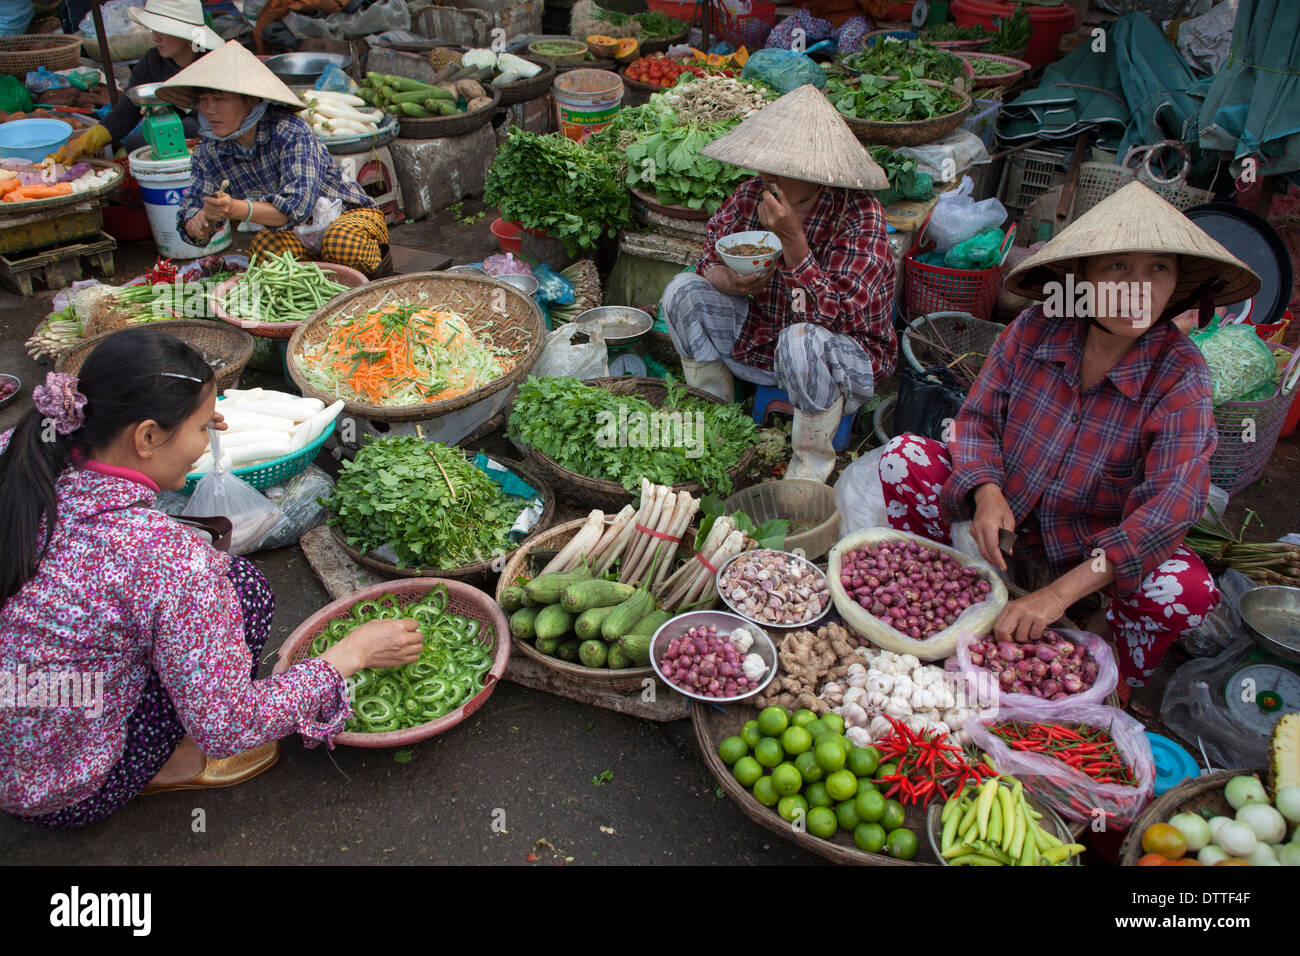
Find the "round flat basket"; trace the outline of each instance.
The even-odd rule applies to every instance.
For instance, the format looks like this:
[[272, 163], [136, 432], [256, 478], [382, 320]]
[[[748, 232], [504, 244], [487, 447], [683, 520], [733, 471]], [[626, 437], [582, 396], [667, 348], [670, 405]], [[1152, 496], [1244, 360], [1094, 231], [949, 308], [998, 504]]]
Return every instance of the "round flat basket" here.
[[562, 36], [546, 36], [529, 45], [527, 49], [530, 59], [560, 67], [569, 67], [585, 65], [584, 61], [589, 64], [589, 51], [585, 42], [572, 37]]
[[786, 520], [790, 523], [783, 550], [797, 553], [801, 551], [808, 560], [815, 562], [827, 553], [838, 539], [839, 519], [833, 489], [824, 483], [798, 480], [780, 480], [765, 482], [745, 489], [733, 495], [724, 502], [724, 513], [744, 512], [757, 526], [774, 519]]
[[972, 85], [976, 89], [986, 89], [1010, 85], [1020, 78], [1033, 67], [1026, 61], [1002, 55], [971, 52], [958, 54], [973, 68], [975, 61], [990, 61], [1014, 68], [1006, 72], [993, 74], [983, 74], [973, 71]]
[[435, 586], [444, 586], [448, 592], [447, 612], [476, 620], [482, 625], [479, 640], [493, 650], [494, 662], [485, 678], [484, 688], [454, 711], [436, 720], [400, 731], [378, 733], [342, 732], [333, 739], [336, 744], [368, 748], [406, 746], [446, 732], [476, 712], [489, 698], [503, 674], [510, 654], [511, 644], [508, 623], [501, 609], [483, 592], [460, 582], [435, 578], [421, 578], [380, 583], [368, 586], [329, 604], [304, 621], [282, 644], [274, 672], [279, 673], [311, 656], [310, 645], [326, 624], [336, 618], [348, 616], [356, 603], [392, 594], [404, 605], [421, 599]]
[[[570, 491], [568, 496], [588, 507], [614, 512], [637, 499], [639, 492], [629, 491], [619, 482], [591, 478], [565, 468], [547, 456], [529, 446], [516, 443], [527, 459], [538, 468], [551, 482], [553, 486]], [[602, 388], [617, 396], [635, 395], [660, 408], [667, 397], [667, 388], [662, 380], [629, 376], [589, 379], [584, 384]], [[726, 471], [733, 483], [746, 471], [754, 455], [754, 448], [747, 449], [735, 466]], [[710, 492], [697, 482], [687, 482], [672, 486], [677, 493], [685, 491], [696, 496], [702, 496]], [[720, 403], [717, 398], [701, 390], [687, 386], [687, 393], [697, 398]]]
[[330, 320], [346, 314], [358, 318], [381, 304], [408, 301], [447, 305], [466, 319], [471, 329], [480, 336], [490, 336], [494, 345], [519, 358], [514, 368], [492, 382], [453, 398], [410, 406], [377, 406], [345, 399], [345, 413], [373, 420], [399, 422], [431, 420], [469, 406], [523, 379], [539, 356], [545, 335], [539, 306], [515, 287], [488, 277], [436, 272], [405, 275], [371, 282], [337, 296], [298, 327], [289, 340], [287, 362], [289, 374], [305, 396], [318, 398], [328, 405], [340, 398], [310, 385], [298, 362], [306, 349], [327, 340], [331, 332]]
[[651, 96], [668, 88], [653, 85], [628, 77], [626, 72], [627, 66], [618, 70], [618, 74], [623, 81], [625, 88], [623, 103], [624, 107], [633, 107], [647, 104]]
[[82, 42], [80, 37], [61, 34], [38, 34], [0, 37], [0, 73], [22, 78], [43, 65], [49, 72], [77, 68]]
[[[166, 320], [147, 324], [147, 328], [171, 335], [196, 349], [215, 368], [217, 392], [236, 386], [242, 371], [252, 356], [254, 341], [248, 333], [223, 323], [205, 320]], [[72, 347], [56, 361], [55, 370], [76, 375], [85, 360], [102, 340], [116, 333], [108, 332], [87, 339]]]
[[711, 214], [703, 209], [692, 209], [685, 207], [658, 203], [651, 194], [642, 191], [634, 187], [630, 190], [634, 197], [645, 204], [650, 211], [678, 219], [707, 222], [711, 218]]
[[928, 85], [952, 91], [961, 99], [963, 105], [959, 109], [944, 115], [924, 120], [901, 122], [879, 122], [858, 119], [841, 114], [842, 118], [861, 142], [868, 145], [913, 146], [926, 144], [942, 137], [958, 127], [970, 111], [972, 103], [970, 95], [938, 81], [922, 80]]
[[556, 66], [531, 57], [522, 57], [528, 61], [542, 67], [542, 72], [531, 78], [521, 79], [502, 87], [494, 87], [500, 91], [498, 106], [504, 107], [532, 100], [545, 95], [550, 89], [557, 74]]
[[639, 50], [641, 55], [648, 55], [661, 52], [666, 53], [668, 49], [674, 45], [686, 42], [688, 31], [682, 31], [672, 36], [644, 39], [639, 41]]
[[[331, 526], [332, 536], [341, 549], [355, 562], [388, 578], [441, 577], [456, 580], [460, 580], [491, 572], [499, 559], [495, 556], [453, 569], [398, 567], [396, 563], [361, 551], [348, 543], [345, 533], [336, 526]], [[555, 510], [555, 495], [549, 485], [535, 472], [522, 463], [496, 457], [497, 462], [523, 479], [541, 494], [543, 501], [543, 512], [537, 523], [519, 545], [504, 555], [507, 559], [551, 527]]]
[[1199, 813], [1204, 807], [1210, 809], [1217, 815], [1233, 817], [1236, 812], [1227, 801], [1224, 789], [1229, 780], [1238, 775], [1257, 775], [1263, 780], [1267, 774], [1264, 768], [1219, 771], [1185, 780], [1151, 802], [1129, 828], [1120, 850], [1120, 866], [1136, 866], [1144, 853], [1141, 843], [1143, 834], [1148, 827], [1160, 822], [1167, 822], [1171, 816], [1183, 812]]
[[[519, 641], [513, 645], [517, 652], [575, 682], [621, 692], [638, 691], [647, 677], [654, 678], [654, 669], [650, 666], [620, 669], [590, 668], [543, 654], [529, 642]], [[551, 528], [528, 541], [515, 551], [498, 580], [495, 595], [499, 603], [505, 588], [515, 584], [520, 578], [531, 579], [534, 575], [532, 555], [559, 551], [573, 538], [585, 523], [585, 519], [576, 519]], [[606, 528], [613, 523], [613, 514], [607, 514], [605, 521]], [[543, 561], [536, 570], [545, 565]]]
[[924, 41], [935, 47], [959, 54], [979, 50], [993, 41], [994, 35], [978, 39], [941, 41]]
[[431, 139], [462, 135], [477, 130], [488, 123], [499, 104], [501, 93], [496, 87], [486, 86], [490, 94], [490, 103], [470, 112], [440, 117], [421, 118], [415, 117], [398, 117], [401, 138], [409, 139]]
[[376, 133], [368, 135], [329, 137], [317, 137], [332, 155], [347, 155], [367, 152], [386, 145], [398, 136], [400, 128], [398, 118], [388, 115]]
[[965, 312], [938, 312], [916, 318], [907, 325], [902, 338], [902, 352], [909, 366], [919, 372], [940, 365], [948, 366], [961, 359], [978, 372], [1005, 325], [977, 318]]
[[[234, 468], [231, 473], [260, 491], [264, 491], [276, 485], [284, 483], [304, 471], [314, 460], [320, 449], [333, 433], [335, 429], [335, 422], [331, 421], [323, 433], [303, 448], [267, 462]], [[203, 474], [194, 472], [187, 477], [187, 481], [181, 493], [187, 495], [192, 494]]]
[[46, 211], [52, 208], [84, 202], [107, 194], [120, 186], [124, 178], [123, 167], [113, 162], [99, 159], [89, 160], [95, 172], [101, 173], [105, 171], [113, 173], [112, 177], [99, 186], [79, 192], [42, 199], [35, 199], [18, 202], [0, 202], [0, 217], [22, 215]]
[[[211, 306], [215, 316], [259, 338], [282, 339], [290, 338], [301, 322], [297, 321], [278, 322], [246, 320], [229, 315], [224, 308], [225, 300], [235, 290], [244, 276], [240, 274], [228, 279], [214, 289], [211, 298]], [[331, 263], [317, 262], [317, 266], [324, 272], [331, 273], [336, 281], [352, 289], [365, 284], [370, 280], [362, 273], [352, 268]]]
[[907, 806], [904, 825], [917, 836], [918, 851], [915, 860], [903, 861], [886, 855], [859, 850], [848, 833], [839, 829], [831, 839], [822, 839], [802, 829], [797, 829], [779, 815], [775, 809], [762, 805], [749, 790], [741, 785], [718, 754], [718, 747], [725, 738], [739, 735], [745, 722], [757, 719], [761, 708], [745, 702], [728, 705], [725, 709], [692, 702], [690, 712], [696, 741], [707, 767], [730, 798], [755, 823], [810, 852], [836, 863], [866, 866], [940, 866], [926, 836], [926, 813], [921, 806]]

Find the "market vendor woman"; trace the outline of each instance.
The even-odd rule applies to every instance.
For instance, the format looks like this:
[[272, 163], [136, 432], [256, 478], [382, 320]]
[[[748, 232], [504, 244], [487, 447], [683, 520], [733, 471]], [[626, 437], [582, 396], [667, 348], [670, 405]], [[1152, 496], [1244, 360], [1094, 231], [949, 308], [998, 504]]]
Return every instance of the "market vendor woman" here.
[[423, 643], [415, 621], [376, 621], [358, 628], [332, 648], [273, 677], [254, 680], [275, 602], [267, 582], [250, 561], [215, 550], [204, 535], [151, 507], [159, 490], [180, 488], [204, 448], [209, 424], [221, 429], [212, 370], [198, 352], [153, 328], [114, 332], [89, 355], [76, 376], [54, 372], [33, 392], [34, 406], [12, 431], [0, 435], [0, 523], [6, 538], [0, 553], [0, 810], [44, 828], [78, 827], [104, 819], [142, 792], [229, 786], [259, 775], [278, 759], [278, 739], [298, 731], [308, 743], [330, 740], [351, 714], [344, 679], [365, 667], [393, 667], [415, 660]]
[[[188, 107], [197, 102], [202, 140], [192, 159], [193, 181], [178, 207], [178, 228], [195, 244], [204, 246], [222, 220], [247, 221], [262, 226], [250, 244], [249, 253], [290, 253], [296, 258], [337, 263], [373, 276], [381, 265], [388, 240], [386, 218], [356, 181], [345, 178], [307, 124], [293, 113], [304, 108], [292, 91], [238, 42], [231, 41], [159, 87], [158, 96], [174, 104]], [[317, 251], [300, 237], [298, 230], [324, 227]]]
[[[804, 86], [778, 99], [700, 152], [713, 159], [758, 171], [760, 175], [743, 183], [708, 222], [704, 254], [694, 274], [681, 274], [670, 283], [663, 296], [665, 316], [688, 383], [730, 402], [733, 397], [733, 374], [759, 385], [778, 385], [789, 394], [794, 408], [793, 457], [784, 477], [826, 481], [836, 464], [831, 441], [844, 413], [855, 411], [872, 396], [876, 381], [894, 371], [897, 345], [892, 319], [895, 271], [882, 208], [870, 190], [887, 188], [888, 180], [823, 95], [812, 86]], [[715, 244], [730, 233], [768, 229], [781, 241], [782, 255], [771, 270], [741, 277], [722, 261]]]
[[[1083, 598], [1101, 590], [1110, 600], [1088, 629], [1112, 637], [1118, 653], [1122, 697], [1148, 680], [1172, 642], [1217, 605], [1220, 596], [1206, 567], [1181, 541], [1205, 509], [1210, 482], [1209, 461], [1217, 445], [1209, 370], [1199, 350], [1170, 319], [1194, 305], [1206, 321], [1214, 304], [1237, 302], [1256, 294], [1261, 281], [1249, 268], [1144, 185], [1134, 182], [1095, 207], [1018, 265], [1006, 279], [1011, 292], [1044, 302], [1025, 311], [999, 337], [953, 426], [948, 446], [912, 435], [897, 436], [887, 446], [879, 468], [890, 522], [895, 527], [947, 542], [950, 521], [969, 519], [982, 557], [1000, 569], [1008, 567], [998, 537], [1015, 535], [1010, 551], [1022, 566], [1044, 567], [1046, 582], [1008, 605], [994, 626], [998, 638], [1037, 636]], [[1079, 294], [1069, 303], [1060, 294], [1072, 282]]]

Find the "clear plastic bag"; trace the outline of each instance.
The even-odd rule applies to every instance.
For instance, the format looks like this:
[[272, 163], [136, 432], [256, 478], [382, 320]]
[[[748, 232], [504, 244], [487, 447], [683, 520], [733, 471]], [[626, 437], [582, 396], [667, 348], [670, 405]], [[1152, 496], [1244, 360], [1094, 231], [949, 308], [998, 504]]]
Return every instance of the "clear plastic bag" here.
[[[997, 711], [986, 711], [965, 724], [975, 745], [989, 754], [998, 772], [1008, 774], [1022, 781], [1027, 789], [1067, 819], [1091, 824], [1098, 809], [1104, 812], [1108, 829], [1125, 829], [1134, 821], [1152, 797], [1155, 773], [1152, 751], [1143, 725], [1122, 710], [1095, 704], [1063, 702], [1047, 714], [1039, 701], [1021, 702], [1025, 699], [1018, 694], [1014, 701], [1005, 695]], [[1015, 750], [989, 730], [989, 724], [1004, 721], [1040, 721], [1107, 729], [1137, 782], [1136, 786], [1100, 783], [1052, 756]]]
[[553, 269], [544, 262], [533, 268], [532, 273], [539, 281], [537, 296], [538, 300], [544, 305], [570, 305], [576, 300], [576, 293], [573, 283], [567, 278]]
[[1249, 324], [1219, 325], [1220, 320], [1217, 316], [1206, 330], [1192, 332], [1190, 338], [1201, 349], [1211, 374], [1214, 406], [1231, 401], [1250, 400], [1253, 392], [1264, 391], [1264, 399], [1273, 393], [1271, 385], [1278, 373], [1277, 364], [1269, 347]]
[[941, 194], [931, 215], [925, 231], [927, 236], [936, 243], [936, 252], [945, 252], [957, 244], [987, 229], [1000, 227], [1007, 217], [1007, 210], [999, 200], [992, 198], [976, 202], [971, 196], [974, 181], [968, 176], [963, 176], [960, 187]]
[[342, 214], [342, 203], [340, 199], [321, 196], [317, 199], [309, 220], [297, 226], [293, 230], [309, 251], [318, 252], [322, 244], [324, 231]]
[[1221, 601], [1204, 619], [1200, 625], [1184, 634], [1179, 640], [1187, 651], [1197, 657], [1213, 656], [1249, 636], [1237, 610], [1238, 602], [1243, 594], [1257, 586], [1253, 580], [1235, 569], [1229, 569], [1217, 578], [1216, 583], [1222, 595]]
[[232, 473], [233, 466], [228, 455], [221, 454], [219, 433], [209, 428], [209, 440], [217, 463], [212, 471], [199, 480], [189, 504], [181, 514], [187, 517], [226, 517], [232, 522], [233, 532], [230, 554], [241, 555], [256, 550], [264, 538], [281, 520], [282, 512], [262, 494]]
[[[580, 380], [608, 376], [608, 355], [605, 341], [598, 328], [580, 328], [569, 322], [548, 334], [543, 351], [530, 373], [534, 377], [559, 377], [570, 376]], [[575, 343], [574, 338], [585, 337], [586, 341]]]
[[301, 536], [325, 519], [326, 512], [319, 499], [330, 494], [334, 485], [333, 479], [319, 467], [312, 465], [285, 483], [266, 489], [265, 497], [278, 508], [282, 518], [257, 545], [255, 550], [280, 548], [295, 544]]
[[1113, 692], [1118, 682], [1118, 668], [1111, 649], [1104, 639], [1090, 632], [1062, 629], [1052, 629], [1077, 646], [1082, 644], [1098, 664], [1098, 675], [1092, 686], [1064, 701], [1050, 701], [1028, 695], [1003, 691], [998, 687], [998, 681], [990, 671], [972, 664], [970, 654], [970, 646], [985, 638], [977, 635], [965, 635], [959, 639], [956, 653], [959, 671], [965, 681], [979, 681], [973, 686], [989, 686], [996, 689], [998, 703], [1017, 704], [1036, 713], [1035, 720], [1053, 721], [1066, 705], [1082, 704], [1103, 704], [1107, 696]]
[[360, 89], [359, 85], [335, 63], [329, 63], [318, 78], [314, 86], [317, 91], [336, 92], [354, 94]]
[[1235, 722], [1224, 702], [1223, 688], [1235, 672], [1247, 663], [1258, 647], [1250, 637], [1243, 637], [1217, 656], [1189, 661], [1176, 670], [1167, 685], [1160, 707], [1160, 719], [1196, 753], [1203, 747], [1207, 758], [1218, 769], [1265, 766], [1269, 738]]
[[879, 462], [886, 448], [882, 446], [864, 454], [844, 468], [834, 487], [836, 505], [840, 518], [839, 533], [841, 537], [868, 528], [889, 526], [885, 508], [882, 485], [879, 475]]
[[65, 76], [50, 71], [43, 65], [36, 70], [28, 72], [26, 76], [25, 85], [31, 92], [42, 93], [54, 89], [62, 89], [72, 85], [70, 80]]
[[986, 164], [990, 159], [987, 149], [980, 137], [967, 130], [959, 128], [941, 139], [927, 145], [903, 147], [897, 150], [898, 155], [917, 159], [919, 171], [930, 175], [937, 182], [951, 182], [956, 180], [957, 176], [973, 165]]

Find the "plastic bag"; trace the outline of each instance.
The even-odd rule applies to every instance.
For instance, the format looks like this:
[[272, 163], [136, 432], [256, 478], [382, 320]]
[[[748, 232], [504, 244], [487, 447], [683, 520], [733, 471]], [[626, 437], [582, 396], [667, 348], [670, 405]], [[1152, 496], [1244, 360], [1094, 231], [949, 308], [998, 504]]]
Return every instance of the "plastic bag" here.
[[281, 20], [294, 36], [301, 38], [309, 37], [343, 39], [355, 39], [392, 30], [410, 31], [412, 25], [410, 11], [404, 0], [380, 0], [355, 13], [339, 12], [331, 14], [326, 17], [308, 16], [292, 11], [285, 14]]
[[473, 465], [501, 487], [503, 493], [526, 500], [527, 504], [517, 517], [508, 535], [512, 541], [519, 542], [523, 540], [541, 518], [545, 505], [542, 496], [520, 476], [480, 451], [473, 460]]
[[[1068, 819], [1091, 824], [1096, 810], [1105, 811], [1107, 828], [1123, 830], [1134, 821], [1152, 797], [1155, 773], [1152, 751], [1143, 725], [1123, 711], [1112, 707], [1068, 701], [1058, 703], [1050, 713], [1044, 712], [1040, 701], [1025, 702], [1022, 696], [1004, 695], [996, 711], [986, 711], [964, 725], [975, 745], [990, 755], [997, 771], [1017, 778], [1037, 797]], [[1134, 786], [1100, 783], [1052, 756], [1015, 750], [989, 730], [988, 724], [1005, 721], [1045, 721], [1107, 729], [1138, 784]]]
[[[570, 322], [548, 333], [543, 351], [530, 373], [534, 377], [559, 377], [570, 376], [580, 380], [608, 376], [608, 358], [605, 340], [599, 329], [579, 329]], [[574, 343], [575, 338], [582, 338], [580, 342]]]
[[766, 83], [784, 94], [809, 83], [818, 89], [825, 87], [827, 79], [825, 71], [812, 59], [800, 53], [776, 49], [762, 49], [751, 54], [742, 70], [742, 79], [756, 79]]
[[965, 635], [958, 641], [956, 653], [959, 671], [965, 681], [979, 682], [975, 686], [990, 686], [994, 691], [998, 704], [1015, 704], [1037, 714], [1035, 720], [1052, 721], [1066, 704], [1104, 704], [1106, 698], [1117, 686], [1119, 675], [1114, 656], [1107, 642], [1100, 636], [1084, 631], [1062, 629], [1054, 630], [1076, 646], [1082, 644], [1098, 665], [1098, 674], [1092, 686], [1064, 701], [1046, 700], [1029, 695], [1001, 690], [997, 678], [988, 670], [971, 663], [970, 646], [985, 638], [978, 635]]
[[318, 252], [321, 248], [324, 231], [342, 214], [342, 203], [340, 199], [321, 196], [317, 199], [309, 220], [297, 226], [293, 230], [309, 251]]
[[576, 291], [572, 282], [544, 262], [533, 268], [532, 273], [539, 281], [539, 288], [536, 296], [543, 305], [571, 305], [576, 299]]
[[315, 90], [353, 94], [361, 87], [335, 63], [329, 63], [314, 85]]
[[1257, 586], [1253, 580], [1235, 569], [1229, 569], [1217, 578], [1216, 583], [1222, 595], [1221, 601], [1203, 620], [1197, 627], [1184, 633], [1179, 640], [1183, 647], [1194, 656], [1201, 657], [1216, 655], [1249, 635], [1237, 610], [1238, 602], [1243, 594]]
[[841, 537], [854, 532], [868, 528], [889, 526], [879, 473], [879, 461], [886, 448], [882, 446], [866, 453], [845, 467], [834, 486], [835, 501], [840, 518], [839, 533]]
[[[111, 37], [118, 33], [141, 32], [144, 28], [129, 17], [128, 10], [132, 8], [143, 10], [145, 6], [145, 0], [111, 0], [101, 5], [101, 13], [106, 37]], [[78, 30], [83, 37], [93, 39], [97, 37], [96, 28], [93, 15], [88, 12], [82, 18], [78, 25]]]
[[1243, 637], [1218, 656], [1189, 661], [1178, 668], [1167, 684], [1160, 708], [1160, 717], [1167, 727], [1185, 741], [1192, 753], [1199, 753], [1202, 746], [1210, 762], [1219, 769], [1228, 769], [1265, 766], [1268, 752], [1268, 737], [1238, 723], [1225, 707], [1223, 689], [1233, 674], [1250, 660], [1259, 647], [1250, 637]]
[[301, 536], [325, 519], [326, 512], [319, 499], [330, 494], [334, 486], [334, 481], [326, 472], [313, 464], [285, 483], [266, 489], [265, 498], [278, 508], [281, 514], [281, 519], [256, 546], [255, 550], [271, 549], [284, 547], [297, 543]]
[[516, 257], [511, 253], [508, 252], [487, 257], [482, 264], [482, 268], [489, 276], [516, 275], [532, 275], [532, 270], [529, 265]]
[[927, 145], [902, 147], [896, 151], [899, 155], [917, 159], [919, 170], [928, 174], [937, 182], [952, 182], [969, 167], [990, 162], [988, 151], [980, 137], [970, 131], [959, 128], [946, 136]]
[[934, 241], [938, 252], [945, 252], [957, 244], [987, 229], [1000, 227], [1007, 217], [1007, 211], [999, 200], [992, 198], [977, 202], [971, 198], [974, 183], [969, 176], [963, 176], [960, 187], [941, 194], [931, 215], [925, 231], [927, 236]]
[[899, 391], [894, 413], [894, 430], [897, 434], [912, 433], [943, 442], [948, 424], [955, 419], [967, 394], [959, 387], [953, 374], [942, 366], [919, 372], [909, 366], [899, 372]]
[[979, 270], [988, 269], [998, 265], [1002, 256], [1001, 246], [1006, 236], [1000, 228], [992, 228], [980, 232], [970, 238], [956, 244], [944, 254], [944, 264], [948, 267], [958, 269]]
[[36, 93], [42, 93], [50, 90], [71, 87], [71, 81], [65, 76], [50, 71], [43, 65], [36, 70], [28, 72], [24, 83], [29, 90]]
[[32, 111], [34, 105], [30, 95], [22, 82], [15, 77], [3, 74], [0, 78], [0, 109], [8, 113]]
[[232, 473], [233, 467], [229, 456], [221, 453], [219, 433], [209, 428], [209, 438], [217, 463], [212, 471], [199, 480], [188, 505], [181, 514], [187, 517], [227, 517], [234, 526], [230, 554], [241, 555], [254, 551], [282, 518], [282, 512], [258, 491]]
[[1277, 365], [1270, 349], [1249, 324], [1220, 325], [1220, 320], [1217, 316], [1205, 330], [1192, 332], [1189, 336], [1203, 353], [1212, 378], [1213, 404], [1217, 406], [1225, 402], [1241, 400], [1250, 393], [1270, 383], [1277, 374]]

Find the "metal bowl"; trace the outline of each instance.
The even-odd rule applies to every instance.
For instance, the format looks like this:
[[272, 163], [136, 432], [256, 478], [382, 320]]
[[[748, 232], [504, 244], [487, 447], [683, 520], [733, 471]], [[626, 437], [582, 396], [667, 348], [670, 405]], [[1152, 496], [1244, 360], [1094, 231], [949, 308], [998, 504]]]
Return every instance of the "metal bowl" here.
[[352, 63], [352, 58], [348, 55], [319, 52], [299, 52], [273, 56], [264, 61], [264, 65], [287, 84], [314, 83], [329, 65], [333, 64], [345, 71]]
[[0, 386], [9, 383], [13, 385], [14, 389], [11, 393], [4, 397], [0, 398], [0, 408], [4, 408], [16, 400], [21, 392], [22, 384], [20, 379], [15, 375], [4, 373], [0, 373]]
[[[732, 557], [719, 568], [715, 581], [715, 589], [728, 608], [747, 622], [765, 628], [771, 628], [784, 631], [810, 627], [814, 625], [829, 613], [833, 605], [830, 594], [829, 585], [825, 572], [804, 557], [788, 552], [771, 549], [760, 549], [756, 551], [746, 551]], [[827, 584], [825, 606], [820, 614], [795, 624], [778, 624], [751, 618], [735, 605], [724, 590], [722, 582], [727, 571], [735, 562], [752, 557], [765, 551], [773, 552], [783, 556], [788, 560], [804, 564], [814, 572], [817, 577]]]
[[480, 276], [485, 276], [488, 274], [479, 266], [465, 264], [453, 266], [442, 271], [453, 273], [462, 274], [468, 274]]
[[[694, 700], [710, 704], [726, 704], [744, 700], [761, 693], [776, 676], [778, 655], [776, 647], [769, 635], [761, 627], [737, 615], [719, 611], [694, 611], [679, 615], [661, 626], [652, 639], [650, 650], [651, 664], [659, 679], [672, 689]], [[734, 697], [706, 697], [684, 689], [671, 682], [664, 674], [659, 663], [670, 642], [693, 627], [715, 625], [720, 635], [744, 627], [756, 636], [749, 653], [758, 653], [769, 668], [760, 685]]]
[[599, 326], [607, 343], [611, 345], [628, 345], [641, 339], [654, 325], [654, 317], [644, 310], [628, 306], [604, 306], [586, 310], [575, 317], [574, 326], [595, 328]]
[[535, 276], [520, 274], [507, 274], [494, 277], [513, 286], [518, 289], [526, 295], [532, 296], [536, 293], [539, 287], [539, 281]]
[[[1026, 790], [1024, 795], [1027, 805], [1044, 815], [1038, 824], [1053, 834], [1064, 843], [1074, 842], [1074, 836], [1066, 823], [1055, 810]], [[940, 800], [932, 803], [926, 811], [926, 827], [927, 835], [932, 851], [943, 867], [949, 865], [941, 854], [941, 847], [943, 826], [941, 818], [945, 801]], [[1070, 859], [1066, 865], [1075, 866], [1083, 865], [1077, 855]], [[1010, 788], [1009, 784], [1004, 783], [1001, 785]]]
[[142, 84], [128, 88], [125, 92], [129, 99], [137, 106], [156, 105], [161, 104], [171, 106], [157, 95], [158, 88], [162, 85], [162, 81], [152, 83]]
[[1285, 586], [1261, 586], [1247, 592], [1239, 599], [1238, 610], [1251, 635], [1261, 647], [1281, 658], [1294, 662], [1300, 662], [1300, 588]]

